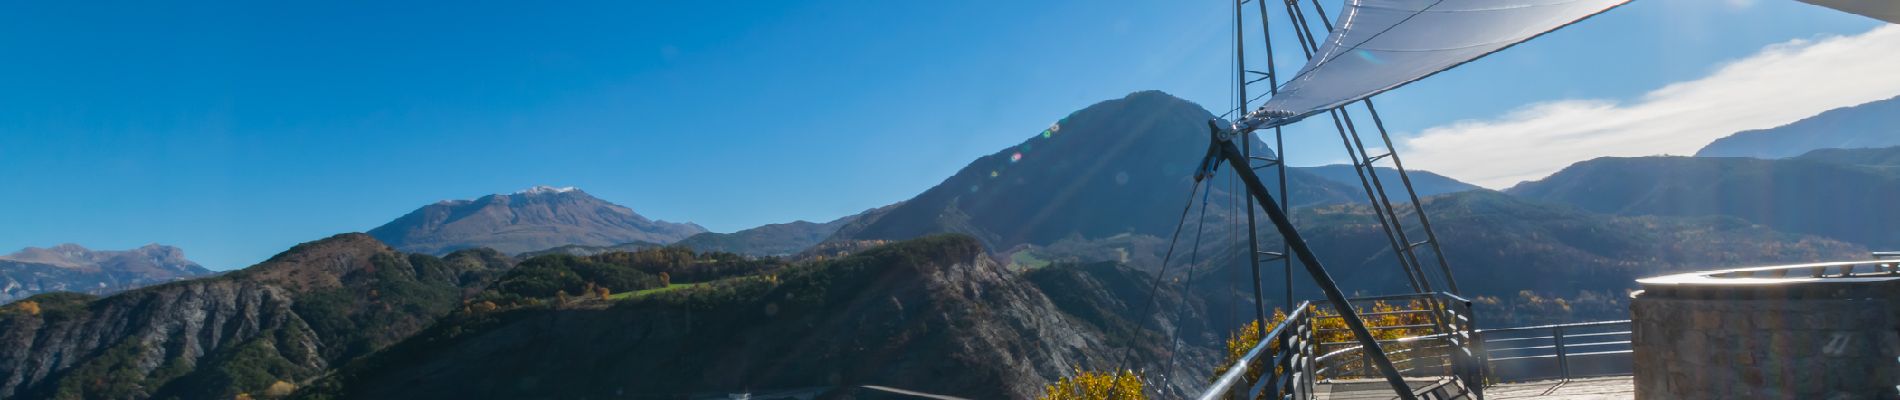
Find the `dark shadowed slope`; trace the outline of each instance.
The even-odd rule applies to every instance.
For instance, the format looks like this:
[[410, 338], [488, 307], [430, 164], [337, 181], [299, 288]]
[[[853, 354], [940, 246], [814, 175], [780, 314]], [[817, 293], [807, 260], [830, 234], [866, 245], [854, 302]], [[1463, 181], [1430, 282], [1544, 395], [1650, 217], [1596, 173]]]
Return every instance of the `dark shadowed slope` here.
[[96, 251], [74, 244], [64, 244], [49, 248], [27, 248], [15, 253], [0, 257], [0, 304], [36, 294], [57, 291], [66, 291], [101, 295], [143, 286], [207, 275], [212, 272], [186, 258], [181, 250], [175, 247], [154, 244], [126, 251]]
[[1517, 196], [1572, 205], [1590, 211], [1625, 215], [1732, 216], [1788, 232], [1813, 234], [1880, 248], [1900, 247], [1900, 232], [1882, 224], [1886, 221], [1900, 221], [1900, 208], [1893, 207], [1890, 200], [1900, 195], [1900, 175], [1893, 174], [1889, 168], [1848, 164], [1849, 157], [1819, 159], [1807, 157], [1773, 160], [1742, 158], [1645, 157], [1641, 158], [1603, 158], [1575, 164], [1543, 180], [1524, 183], [1508, 191]]
[[[906, 239], [933, 233], [952, 232], [973, 235], [995, 250], [1023, 244], [1049, 244], [1067, 237], [1100, 238], [1126, 233], [1167, 235], [1175, 225], [1193, 174], [1209, 143], [1208, 120], [1215, 117], [1197, 105], [1154, 90], [1096, 104], [1074, 113], [1021, 144], [978, 159], [938, 185], [887, 212], [842, 229], [836, 239]], [[1288, 177], [1293, 200], [1301, 204], [1340, 203], [1363, 197], [1357, 189], [1295, 170]], [[1271, 154], [1262, 143], [1254, 146], [1260, 154]]]
[[451, 200], [429, 205], [367, 232], [401, 251], [431, 254], [441, 254], [460, 249], [488, 247], [510, 254], [547, 249], [567, 245], [606, 246], [634, 242], [670, 243], [706, 231], [702, 227], [689, 223], [674, 223], [648, 219], [628, 208], [599, 199], [577, 189], [539, 186], [518, 193], [489, 195], [473, 200]]
[[408, 336], [459, 305], [465, 290], [484, 284], [491, 276], [509, 267], [509, 258], [491, 250], [470, 250], [439, 258], [398, 253], [365, 234], [345, 234], [297, 246], [258, 265], [221, 276], [141, 288], [102, 298], [66, 293], [38, 295], [0, 308], [0, 398], [231, 398], [240, 393], [282, 393], [337, 366]]
[[1776, 128], [1740, 132], [1717, 140], [1698, 151], [1696, 157], [1731, 157], [1782, 158], [1797, 156], [1817, 149], [1840, 148], [1867, 148], [1900, 146], [1900, 96], [1855, 106], [1835, 109]]

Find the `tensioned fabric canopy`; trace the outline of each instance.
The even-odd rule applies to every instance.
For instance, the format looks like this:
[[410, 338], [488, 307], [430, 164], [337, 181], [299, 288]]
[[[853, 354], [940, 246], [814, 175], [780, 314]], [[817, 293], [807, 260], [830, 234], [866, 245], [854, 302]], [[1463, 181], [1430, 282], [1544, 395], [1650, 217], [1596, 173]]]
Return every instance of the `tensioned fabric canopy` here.
[[1387, 91], [1481, 57], [1608, 10], [1630, 0], [1348, 0], [1334, 23], [1335, 28], [1296, 76], [1286, 81], [1272, 98], [1241, 121], [1244, 129], [1280, 126]]
[[1870, 17], [1893, 23], [1900, 24], [1900, 0], [1800, 0], [1804, 2], [1831, 8], [1838, 10]]

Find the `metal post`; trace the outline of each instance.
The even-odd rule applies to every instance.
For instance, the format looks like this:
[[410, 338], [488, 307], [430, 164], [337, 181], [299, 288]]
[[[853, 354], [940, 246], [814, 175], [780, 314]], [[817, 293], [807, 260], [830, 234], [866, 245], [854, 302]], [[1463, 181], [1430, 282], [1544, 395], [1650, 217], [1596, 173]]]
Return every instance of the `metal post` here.
[[1317, 358], [1318, 354], [1317, 331], [1314, 324], [1314, 320], [1311, 313], [1307, 313], [1302, 316], [1306, 328], [1303, 333], [1305, 339], [1302, 347], [1307, 361], [1304, 368], [1306, 377], [1302, 383], [1306, 385], [1304, 391], [1310, 400], [1317, 389], [1316, 385], [1318, 366]]
[[1356, 337], [1361, 342], [1363, 354], [1373, 362], [1401, 400], [1416, 400], [1410, 388], [1367, 328], [1336, 283], [1317, 258], [1283, 210], [1273, 202], [1274, 198], [1251, 168], [1247, 159], [1228, 137], [1224, 136], [1215, 121], [1209, 121], [1212, 146], [1207, 157], [1222, 157], [1243, 181], [1298, 258]]
[[1555, 344], [1556, 357], [1559, 365], [1561, 379], [1567, 382], [1570, 378], [1570, 373], [1567, 362], [1567, 357], [1564, 342], [1564, 334], [1562, 326], [1553, 326], [1553, 340]]

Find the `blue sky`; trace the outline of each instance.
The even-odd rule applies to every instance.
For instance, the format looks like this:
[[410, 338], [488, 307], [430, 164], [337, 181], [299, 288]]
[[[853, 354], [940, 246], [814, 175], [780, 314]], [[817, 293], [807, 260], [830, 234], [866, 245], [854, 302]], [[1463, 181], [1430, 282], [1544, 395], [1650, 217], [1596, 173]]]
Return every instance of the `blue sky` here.
[[[905, 199], [945, 178], [973, 158], [1021, 141], [1072, 110], [1139, 90], [1162, 89], [1221, 112], [1228, 104], [1231, 4], [1202, 1], [891, 2], [887, 1], [454, 3], [213, 1], [182, 5], [141, 2], [37, 2], [0, 5], [0, 192], [0, 250], [71, 242], [110, 250], [155, 242], [182, 246], [190, 257], [218, 270], [247, 266], [301, 241], [370, 228], [437, 200], [510, 192], [538, 184], [574, 186], [657, 219], [697, 222], [718, 232], [798, 219], [826, 220]], [[1410, 134], [1460, 121], [1497, 118], [1527, 105], [1567, 99], [1633, 99], [1671, 83], [1695, 80], [1728, 63], [1790, 40], [1867, 33], [1876, 22], [1785, 0], [1642, 0], [1552, 35], [1382, 97], [1381, 108], [1394, 131]], [[1322, 131], [1294, 138], [1288, 153], [1298, 165], [1340, 161], [1336, 135]]]

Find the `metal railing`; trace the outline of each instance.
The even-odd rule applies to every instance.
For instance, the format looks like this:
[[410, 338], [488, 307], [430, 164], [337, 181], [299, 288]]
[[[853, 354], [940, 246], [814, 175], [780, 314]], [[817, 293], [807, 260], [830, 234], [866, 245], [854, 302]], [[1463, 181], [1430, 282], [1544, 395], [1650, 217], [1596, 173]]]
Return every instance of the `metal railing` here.
[[1227, 399], [1311, 399], [1314, 387], [1314, 355], [1311, 302], [1301, 302], [1293, 313], [1275, 327], [1216, 380], [1198, 399], [1204, 400]]
[[1628, 375], [1632, 373], [1630, 320], [1621, 320], [1479, 330], [1478, 335], [1487, 376], [1494, 381], [1488, 383], [1556, 379], [1567, 380], [1575, 378]]
[[1638, 284], [1651, 285], [1686, 285], [1727, 284], [1754, 280], [1759, 283], [1768, 280], [1806, 279], [1844, 279], [1861, 278], [1892, 279], [1900, 276], [1900, 253], [1884, 252], [1874, 252], [1876, 260], [1866, 261], [1833, 262], [1757, 267], [1684, 273], [1639, 279]]
[[[1321, 379], [1376, 378], [1381, 376], [1361, 352], [1361, 346], [1351, 338], [1337, 312], [1329, 312], [1331, 307], [1304, 302], [1293, 314], [1276, 326], [1202, 394], [1201, 399], [1235, 398], [1242, 399], [1311, 399], [1314, 387]], [[1416, 377], [1450, 377], [1455, 388], [1476, 393], [1482, 389], [1484, 368], [1474, 340], [1473, 317], [1469, 301], [1446, 292], [1350, 299], [1357, 309], [1384, 302], [1401, 308], [1382, 310], [1361, 310], [1361, 318], [1395, 320], [1399, 323], [1367, 324], [1376, 337], [1396, 330], [1407, 336], [1379, 341], [1401, 375]]]

